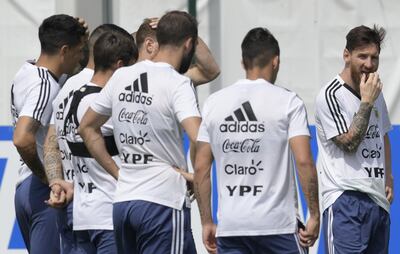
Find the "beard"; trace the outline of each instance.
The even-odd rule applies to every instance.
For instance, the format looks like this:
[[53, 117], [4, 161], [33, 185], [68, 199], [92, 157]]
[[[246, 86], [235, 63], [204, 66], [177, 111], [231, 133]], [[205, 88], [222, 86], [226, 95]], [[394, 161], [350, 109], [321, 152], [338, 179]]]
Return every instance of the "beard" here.
[[192, 62], [193, 57], [195, 52], [195, 48], [194, 43], [192, 43], [192, 47], [189, 53], [183, 56], [180, 67], [178, 71], [181, 74], [183, 74], [187, 72]]
[[354, 84], [358, 86], [360, 85], [362, 74], [366, 74], [365, 81], [368, 79], [370, 73], [373, 73], [377, 71], [377, 68], [373, 68], [369, 70], [363, 70], [358, 67], [355, 65], [350, 64], [350, 68], [351, 78]]
[[350, 68], [351, 74], [351, 78], [354, 84], [358, 86], [360, 85], [361, 77], [363, 72], [362, 72], [355, 66], [351, 65]]

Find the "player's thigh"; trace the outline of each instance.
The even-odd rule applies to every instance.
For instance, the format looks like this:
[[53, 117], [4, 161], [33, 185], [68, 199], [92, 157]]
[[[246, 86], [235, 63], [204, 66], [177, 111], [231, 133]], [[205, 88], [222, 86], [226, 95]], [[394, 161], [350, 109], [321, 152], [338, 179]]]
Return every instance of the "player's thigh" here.
[[369, 231], [366, 227], [370, 227], [370, 224], [365, 224], [364, 218], [368, 211], [362, 207], [365, 197], [359, 193], [345, 191], [334, 203], [332, 206], [327, 209], [327, 231], [325, 232], [327, 236], [327, 247], [328, 245], [327, 253], [334, 253], [338, 254], [345, 253], [347, 254], [352, 253], [365, 253], [368, 246], [368, 242], [369, 236], [365, 234]]
[[135, 227], [138, 237], [137, 243], [139, 252], [144, 254], [157, 253], [182, 253], [189, 254], [196, 253], [193, 237], [190, 224], [190, 208], [185, 208], [178, 210], [165, 206], [150, 202], [142, 201], [135, 201], [136, 205], [141, 208], [137, 211], [139, 215], [138, 223]]
[[76, 246], [73, 253], [86, 254], [96, 254], [97, 252], [95, 245], [92, 242], [90, 238], [90, 235], [88, 230], [78, 230], [73, 232], [75, 238]]
[[259, 253], [263, 253], [278, 254], [282, 253], [291, 254], [304, 254], [308, 253], [308, 249], [301, 246], [300, 243], [299, 237], [297, 233], [290, 234], [282, 234], [262, 236], [254, 236], [249, 238], [253, 241], [248, 245], [254, 254]]
[[58, 216], [57, 225], [60, 236], [60, 243], [61, 253], [64, 254], [74, 254], [77, 252], [75, 251], [76, 245], [76, 238], [74, 234], [72, 222], [72, 201], [68, 206], [58, 211]]
[[117, 250], [119, 254], [131, 254], [137, 253], [136, 233], [131, 222], [136, 218], [131, 218], [138, 214], [133, 211], [132, 202], [127, 200], [126, 202], [119, 202], [113, 204], [113, 214], [114, 234]]
[[97, 254], [102, 254], [117, 253], [117, 249], [113, 230], [89, 230], [91, 241], [95, 246], [97, 251]]
[[17, 221], [27, 249], [30, 250], [30, 236], [31, 220], [32, 212], [28, 200], [29, 184], [30, 186], [31, 177], [29, 177], [17, 186], [14, 199], [15, 210]]
[[38, 213], [33, 214], [32, 223], [30, 234], [30, 254], [55, 253], [60, 253], [60, 237], [56, 223], [57, 219], [58, 213], [55, 209], [48, 207], [48, 208]]
[[368, 245], [367, 254], [384, 254], [388, 253], [388, 249], [390, 233], [390, 216], [383, 208], [379, 207], [373, 215], [374, 216], [374, 220], [376, 220], [376, 225], [372, 234], [371, 235], [370, 240]]
[[247, 245], [244, 243], [242, 237], [230, 236], [232, 237], [217, 237], [217, 253], [220, 254], [244, 254], [251, 253], [250, 249], [248, 249]]

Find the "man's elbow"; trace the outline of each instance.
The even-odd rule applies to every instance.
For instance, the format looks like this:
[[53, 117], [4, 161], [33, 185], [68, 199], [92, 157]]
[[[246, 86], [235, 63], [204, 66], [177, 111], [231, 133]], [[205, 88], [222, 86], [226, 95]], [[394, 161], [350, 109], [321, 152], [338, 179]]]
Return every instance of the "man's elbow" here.
[[296, 165], [299, 170], [311, 170], [315, 168], [315, 166], [313, 160], [310, 158], [301, 158], [296, 160]]
[[33, 135], [27, 133], [23, 134], [14, 134], [13, 139], [13, 143], [17, 150], [23, 150], [29, 147], [36, 145], [36, 141], [35, 136], [31, 136]]
[[206, 76], [209, 81], [210, 82], [217, 78], [220, 74], [220, 69], [218, 65], [214, 65], [216, 66], [210, 70], [209, 73], [208, 72]]

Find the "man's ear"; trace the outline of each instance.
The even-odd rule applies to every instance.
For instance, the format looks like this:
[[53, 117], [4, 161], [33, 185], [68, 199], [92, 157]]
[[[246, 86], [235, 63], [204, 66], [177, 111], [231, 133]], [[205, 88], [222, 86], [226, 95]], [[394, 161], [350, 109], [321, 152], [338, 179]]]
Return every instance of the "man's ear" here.
[[122, 60], [121, 59], [117, 61], [116, 64], [116, 69], [121, 68], [119, 67], [124, 67], [125, 66]]
[[144, 43], [145, 48], [147, 53], [150, 54], [152, 54], [156, 49], [156, 44], [155, 40], [151, 37], [146, 37]]
[[193, 38], [189, 37], [191, 38], [188, 38], [185, 42], [184, 47], [185, 45], [185, 49], [188, 53], [190, 51], [192, 47], [196, 47], [195, 46], [193, 42]]
[[59, 56], [60, 56], [63, 61], [65, 57], [69, 50], [69, 46], [65, 45], [64, 45], [60, 48], [59, 52]]
[[343, 59], [346, 64], [348, 64], [350, 61], [351, 54], [349, 50], [345, 48], [343, 52]]
[[275, 56], [272, 60], [272, 66], [273, 70], [275, 70], [279, 69], [280, 59], [280, 57], [279, 56]]

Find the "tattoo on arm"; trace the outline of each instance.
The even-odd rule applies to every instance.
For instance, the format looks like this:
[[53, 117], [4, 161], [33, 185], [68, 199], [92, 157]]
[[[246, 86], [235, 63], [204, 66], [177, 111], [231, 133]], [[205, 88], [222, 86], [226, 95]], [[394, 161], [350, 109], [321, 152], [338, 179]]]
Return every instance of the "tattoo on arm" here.
[[315, 175], [313, 175], [309, 180], [307, 188], [307, 193], [308, 203], [310, 211], [310, 214], [319, 214], [319, 202], [318, 187], [318, 183], [317, 176]]
[[44, 164], [47, 177], [47, 178], [49, 182], [50, 183], [57, 179], [63, 179], [63, 175], [61, 157], [60, 152], [58, 146], [57, 137], [54, 133], [47, 138], [46, 144], [44, 147]]
[[349, 153], [353, 153], [357, 151], [359, 145], [362, 141], [367, 130], [371, 112], [373, 106], [370, 104], [365, 102], [361, 102], [360, 107], [357, 113], [354, 117], [348, 132], [335, 137], [332, 140], [337, 146], [344, 151]]
[[18, 130], [19, 140], [24, 141], [19, 143], [20, 144], [17, 149], [22, 159], [26, 164], [32, 172], [35, 175], [40, 178], [43, 182], [47, 181], [43, 165], [37, 153], [36, 140], [35, 136], [40, 126], [40, 122], [31, 118], [31, 119], [27, 120], [23, 119], [22, 127], [19, 127], [17, 121], [17, 128], [21, 128]]

